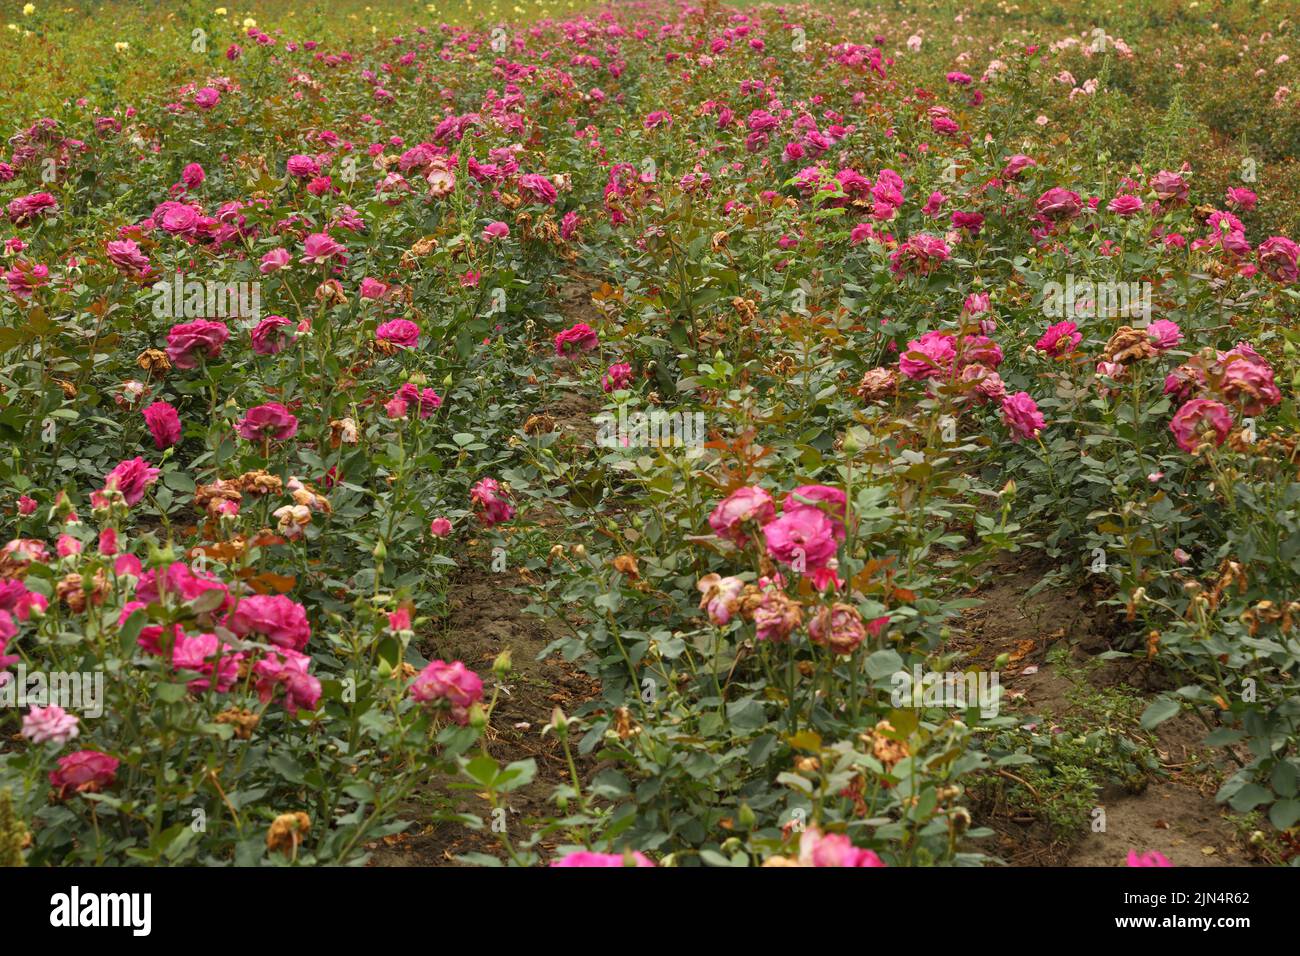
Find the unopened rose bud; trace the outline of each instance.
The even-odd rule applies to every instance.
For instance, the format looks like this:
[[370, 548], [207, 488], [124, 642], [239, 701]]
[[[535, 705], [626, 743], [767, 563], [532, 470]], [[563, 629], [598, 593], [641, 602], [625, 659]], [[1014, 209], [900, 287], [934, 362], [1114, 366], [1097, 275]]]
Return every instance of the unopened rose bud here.
[[753, 828], [756, 822], [756, 815], [748, 803], [742, 803], [738, 812], [738, 822], [744, 829], [749, 830]]
[[560, 707], [558, 705], [553, 708], [551, 719], [551, 724], [555, 729], [558, 735], [562, 737], [566, 736], [568, 727], [568, 719]]
[[468, 717], [469, 726], [478, 731], [484, 730], [488, 723], [488, 716], [486, 711], [480, 703], [475, 703], [470, 707]]
[[499, 676], [503, 676], [511, 672], [512, 666], [511, 651], [508, 649], [501, 652], [496, 658], [493, 664], [493, 672]]
[[176, 561], [176, 557], [175, 552], [170, 541], [164, 547], [159, 547], [151, 545], [149, 549], [148, 559], [150, 566], [169, 566]]

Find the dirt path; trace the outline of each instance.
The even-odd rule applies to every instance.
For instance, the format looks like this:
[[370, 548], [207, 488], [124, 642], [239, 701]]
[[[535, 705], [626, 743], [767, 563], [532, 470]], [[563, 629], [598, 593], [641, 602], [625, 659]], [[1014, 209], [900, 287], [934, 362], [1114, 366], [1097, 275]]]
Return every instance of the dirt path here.
[[1081, 829], [1063, 832], [1015, 801], [992, 801], [976, 819], [998, 832], [991, 850], [1013, 865], [1123, 866], [1129, 850], [1158, 850], [1176, 866], [1255, 866], [1238, 828], [1213, 798], [1227, 765], [1226, 757], [1200, 745], [1206, 729], [1189, 713], [1159, 725], [1151, 736], [1137, 726], [1133, 710], [1163, 687], [1153, 684], [1163, 678], [1159, 670], [1133, 658], [1100, 660], [1121, 630], [1115, 608], [1098, 604], [1103, 595], [1099, 586], [1060, 585], [1031, 593], [1051, 567], [1032, 560], [1007, 561], [977, 593], [983, 604], [966, 612], [952, 647], [970, 655], [962, 666], [992, 667], [1000, 654], [1010, 655], [1010, 663], [999, 672], [1007, 706], [1025, 721], [1020, 726], [1051, 733], [1084, 732], [1112, 722], [1118, 731], [1151, 747], [1156, 769], [1121, 782], [1109, 778], [1099, 767], [1094, 801], [1105, 817], [1091, 817]]
[[[599, 684], [575, 664], [553, 657], [538, 661], [538, 654], [562, 631], [562, 625], [525, 612], [528, 601], [522, 592], [528, 583], [515, 567], [493, 573], [491, 556], [481, 542], [471, 540], [456, 558], [461, 566], [450, 582], [449, 613], [430, 634], [419, 636], [420, 650], [427, 658], [458, 659], [485, 678], [485, 694], [492, 694], [492, 664], [503, 650], [511, 650], [513, 672], [504, 683], [487, 737], [488, 752], [501, 764], [532, 758], [538, 767], [534, 781], [511, 794], [507, 806], [507, 827], [515, 842], [527, 837], [531, 819], [556, 814], [550, 799], [556, 786], [568, 780], [568, 767], [555, 735], [540, 736], [556, 705], [571, 714], [579, 704], [599, 695]], [[370, 846], [373, 866], [458, 866], [457, 856], [476, 853], [504, 857], [499, 837], [489, 830], [476, 830], [456, 821], [435, 822], [437, 817], [466, 812], [488, 820], [490, 811], [487, 801], [468, 791], [447, 789], [448, 779], [436, 779], [410, 802], [406, 814], [417, 822], [403, 833]], [[535, 416], [548, 420], [546, 427], [559, 432], [565, 445], [588, 445], [597, 431], [591, 419], [599, 407], [591, 397], [568, 392], [555, 395], [542, 407], [522, 411], [520, 426]], [[591, 321], [599, 315], [590, 298], [593, 281], [575, 277], [556, 290], [554, 302], [567, 321]], [[540, 527], [560, 528], [565, 523], [552, 507], [526, 517]], [[555, 845], [544, 841], [539, 845], [543, 854]]]

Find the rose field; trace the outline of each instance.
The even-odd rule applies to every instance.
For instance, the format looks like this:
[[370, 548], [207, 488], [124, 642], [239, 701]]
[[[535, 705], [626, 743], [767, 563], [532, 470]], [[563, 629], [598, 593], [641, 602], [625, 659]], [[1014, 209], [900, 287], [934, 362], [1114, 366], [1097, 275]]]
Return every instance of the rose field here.
[[0, 866], [1300, 867], [1300, 3], [1269, 1], [754, 3], [524, 1], [60, 3], [0, 7]]

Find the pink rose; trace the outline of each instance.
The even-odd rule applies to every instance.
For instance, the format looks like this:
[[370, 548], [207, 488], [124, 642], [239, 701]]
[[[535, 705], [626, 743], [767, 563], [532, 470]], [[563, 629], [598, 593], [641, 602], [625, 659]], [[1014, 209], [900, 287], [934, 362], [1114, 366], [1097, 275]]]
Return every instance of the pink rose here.
[[655, 867], [654, 862], [640, 852], [633, 852], [629, 854], [606, 854], [589, 851], [575, 851], [559, 859], [550, 861], [549, 867], [580, 868], [623, 867]]
[[376, 300], [380, 299], [390, 290], [388, 285], [380, 281], [370, 277], [366, 277], [362, 279], [359, 288], [360, 298], [364, 300]]
[[148, 258], [143, 254], [135, 241], [129, 239], [109, 241], [106, 246], [106, 253], [110, 261], [118, 268], [129, 275], [140, 276], [148, 273], [150, 266]]
[[906, 351], [899, 357], [899, 370], [910, 379], [920, 380], [931, 378], [947, 377], [951, 374], [956, 352], [954, 341], [955, 337], [950, 333], [938, 331], [930, 331], [923, 334], [920, 339], [909, 341]]
[[297, 154], [289, 157], [286, 163], [286, 172], [291, 176], [298, 178], [309, 178], [319, 175], [321, 168], [315, 158], [305, 155]]
[[1082, 203], [1079, 194], [1061, 187], [1055, 187], [1043, 193], [1036, 202], [1035, 207], [1040, 217], [1051, 222], [1067, 221], [1077, 217], [1082, 210]]
[[520, 188], [540, 204], [550, 205], [555, 202], [558, 194], [556, 188], [546, 177], [536, 174], [526, 174], [519, 177]]
[[195, 105], [204, 110], [210, 110], [216, 107], [220, 101], [220, 95], [219, 91], [211, 87], [203, 87], [194, 94], [194, 99]]
[[452, 531], [452, 524], [446, 517], [437, 517], [431, 521], [429, 530], [431, 535], [438, 538], [446, 537]]
[[230, 645], [220, 642], [215, 634], [206, 633], [190, 636], [181, 633], [176, 637], [172, 649], [172, 666], [179, 671], [190, 671], [204, 676], [188, 681], [187, 686], [192, 692], [201, 693], [211, 689], [211, 679], [215, 673], [217, 693], [227, 693], [239, 679], [240, 663], [245, 655], [236, 651]]
[[1079, 326], [1072, 323], [1058, 323], [1048, 326], [1047, 332], [1035, 344], [1035, 349], [1057, 356], [1069, 354], [1079, 347], [1079, 342], [1083, 342], [1083, 336], [1079, 332]]
[[716, 506], [707, 520], [715, 534], [743, 548], [749, 540], [743, 525], [752, 522], [762, 526], [775, 518], [775, 508], [771, 496], [762, 488], [755, 486], [746, 486], [738, 489]]
[[1175, 322], [1168, 320], [1155, 320], [1148, 325], [1147, 331], [1153, 342], [1154, 347], [1160, 352], [1175, 347], [1183, 341], [1183, 335], [1179, 326]]
[[263, 255], [260, 260], [259, 271], [263, 274], [269, 274], [286, 267], [291, 264], [291, 257], [289, 252], [282, 248], [275, 248]]
[[51, 742], [61, 747], [79, 735], [78, 721], [76, 716], [68, 713], [57, 705], [42, 707], [33, 705], [22, 721], [22, 735], [33, 744]]
[[813, 507], [796, 507], [785, 511], [783, 515], [765, 524], [763, 530], [768, 554], [774, 559], [790, 566], [801, 573], [826, 567], [837, 551], [834, 525], [822, 511]]
[[304, 243], [304, 252], [301, 261], [317, 264], [324, 264], [337, 257], [346, 255], [347, 249], [332, 238], [327, 233], [321, 232], [308, 235]]
[[1187, 200], [1189, 193], [1189, 188], [1185, 180], [1177, 174], [1163, 169], [1153, 176], [1150, 182], [1150, 187], [1155, 193], [1160, 202], [1170, 205], [1179, 205]]
[[467, 724], [469, 708], [483, 697], [483, 681], [460, 661], [446, 662], [434, 659], [417, 676], [410, 687], [411, 697], [420, 702], [441, 702], [449, 706], [452, 719], [463, 727]]
[[625, 363], [616, 363], [609, 366], [602, 379], [602, 390], [607, 393], [620, 389], [626, 388], [632, 379], [632, 366]]
[[58, 769], [49, 773], [49, 781], [58, 791], [58, 799], [66, 799], [70, 793], [98, 793], [115, 782], [117, 769], [120, 764], [118, 759], [100, 752], [84, 750], [58, 758]]
[[787, 511], [799, 507], [815, 507], [827, 514], [832, 523], [836, 540], [841, 543], [846, 537], [845, 523], [847, 512], [847, 498], [843, 490], [823, 485], [805, 485], [794, 488], [787, 496], [783, 503], [783, 510]]
[[209, 590], [221, 590], [223, 598], [214, 611], [219, 612], [229, 605], [230, 599], [227, 586], [212, 574], [205, 572], [196, 572], [183, 562], [177, 561], [169, 565], [160, 579], [157, 571], [152, 569], [141, 576], [136, 586], [135, 597], [146, 604], [159, 603], [165, 594], [184, 603], [192, 602]]
[[316, 711], [322, 692], [320, 681], [309, 673], [311, 657], [288, 648], [279, 648], [260, 659], [253, 667], [256, 689], [260, 700], [265, 704], [274, 698], [277, 687], [284, 687], [282, 706], [292, 715], [296, 715], [299, 710]]
[[584, 353], [595, 349], [599, 343], [597, 334], [585, 323], [578, 323], [557, 334], [554, 340], [556, 355], [562, 357], [577, 353]]
[[810, 826], [803, 833], [800, 839], [799, 861], [805, 867], [837, 867], [878, 868], [886, 866], [872, 850], [855, 848], [848, 836], [841, 834], [823, 834], [815, 827]]
[[725, 626], [736, 612], [739, 598], [744, 586], [744, 581], [738, 577], [730, 576], [725, 578], [715, 573], [711, 573], [699, 579], [696, 585], [702, 596], [699, 606], [706, 611], [711, 622], [720, 627]]
[[1257, 251], [1260, 269], [1270, 278], [1277, 282], [1287, 284], [1293, 283], [1300, 279], [1300, 245], [1285, 236], [1273, 236], [1261, 243]]
[[238, 635], [260, 634], [277, 646], [301, 652], [310, 640], [311, 630], [303, 606], [284, 595], [253, 595], [241, 599], [229, 617], [227, 624], [230, 630]]
[[502, 495], [501, 487], [495, 479], [488, 477], [476, 483], [471, 490], [470, 499], [481, 523], [488, 527], [510, 520], [515, 516], [515, 510]]
[[1223, 443], [1232, 425], [1232, 417], [1228, 408], [1219, 402], [1198, 398], [1186, 402], [1175, 414], [1170, 423], [1170, 430], [1174, 433], [1178, 446], [1185, 452], [1193, 454], [1202, 442], [1208, 441], [1217, 447]]
[[434, 389], [427, 387], [421, 390], [414, 383], [408, 382], [403, 384], [393, 398], [393, 402], [403, 406], [399, 415], [389, 415], [396, 418], [405, 417], [406, 411], [406, 406], [416, 405], [419, 409], [419, 416], [422, 420], [431, 417], [435, 410], [441, 406], [442, 400]]

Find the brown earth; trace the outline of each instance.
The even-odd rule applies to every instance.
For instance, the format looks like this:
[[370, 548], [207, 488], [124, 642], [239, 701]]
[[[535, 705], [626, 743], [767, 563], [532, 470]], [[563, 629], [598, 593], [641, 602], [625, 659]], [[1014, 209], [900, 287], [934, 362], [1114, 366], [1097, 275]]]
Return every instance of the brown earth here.
[[[1105, 832], [1086, 831], [1069, 840], [1051, 832], [1044, 822], [995, 803], [976, 816], [976, 823], [992, 827], [998, 833], [987, 850], [1013, 865], [1082, 866], [1123, 866], [1130, 850], [1162, 852], [1175, 866], [1255, 866], [1237, 828], [1213, 798], [1223, 772], [1230, 768], [1224, 755], [1201, 746], [1207, 728], [1187, 712], [1156, 727], [1153, 744], [1161, 771], [1137, 794], [1118, 784], [1107, 785], [1097, 800], [1105, 812]], [[999, 672], [1007, 703], [1028, 722], [1065, 719], [1075, 713], [1071, 697], [1074, 684], [1046, 659], [1053, 648], [1068, 647], [1071, 665], [1085, 665], [1092, 656], [1110, 649], [1124, 633], [1118, 609], [1098, 603], [1103, 594], [1099, 587], [1073, 584], [1047, 587], [1029, 594], [1053, 568], [1045, 562], [1023, 559], [1005, 561], [976, 593], [983, 604], [966, 612], [950, 648], [969, 654], [963, 665], [990, 667], [1000, 654], [1010, 654], [1011, 662]], [[1125, 658], [1096, 663], [1088, 672], [1088, 683], [1095, 688], [1111, 687], [1149, 698], [1164, 675], [1141, 660]]]

